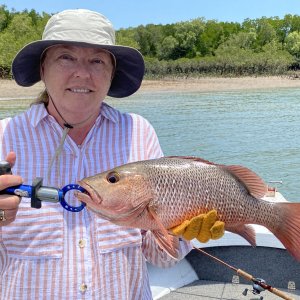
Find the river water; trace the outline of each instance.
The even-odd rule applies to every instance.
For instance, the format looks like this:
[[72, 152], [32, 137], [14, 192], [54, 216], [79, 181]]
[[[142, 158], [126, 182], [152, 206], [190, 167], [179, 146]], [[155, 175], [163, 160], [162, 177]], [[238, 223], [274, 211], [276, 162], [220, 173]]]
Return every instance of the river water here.
[[[246, 90], [242, 91], [205, 93], [193, 92], [189, 93], [171, 92], [140, 92], [128, 98], [122, 99], [108, 99], [108, 103], [123, 111], [138, 113], [147, 118], [155, 128], [165, 155], [187, 155], [198, 156], [211, 161], [224, 164], [239, 164], [250, 168], [262, 177], [266, 182], [275, 181], [283, 182], [270, 185], [277, 185], [280, 192], [290, 201], [300, 201], [300, 184], [298, 180], [300, 173], [300, 89], [294, 88], [286, 89], [258, 90]], [[19, 113], [28, 107], [29, 100], [11, 100], [7, 101], [0, 101], [0, 119]]]

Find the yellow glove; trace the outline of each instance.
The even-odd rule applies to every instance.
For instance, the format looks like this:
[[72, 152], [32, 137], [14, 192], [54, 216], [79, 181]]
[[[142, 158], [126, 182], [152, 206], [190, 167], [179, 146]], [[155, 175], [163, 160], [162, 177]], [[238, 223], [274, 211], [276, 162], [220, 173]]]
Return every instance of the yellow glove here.
[[180, 235], [187, 240], [191, 240], [195, 238], [199, 241], [203, 243], [207, 242], [211, 239], [216, 239], [220, 238], [224, 235], [225, 229], [225, 223], [221, 221], [217, 220], [217, 210], [212, 210], [205, 214], [201, 214], [195, 217], [190, 220], [186, 220], [181, 224], [177, 226], [170, 229], [172, 233], [176, 235]]

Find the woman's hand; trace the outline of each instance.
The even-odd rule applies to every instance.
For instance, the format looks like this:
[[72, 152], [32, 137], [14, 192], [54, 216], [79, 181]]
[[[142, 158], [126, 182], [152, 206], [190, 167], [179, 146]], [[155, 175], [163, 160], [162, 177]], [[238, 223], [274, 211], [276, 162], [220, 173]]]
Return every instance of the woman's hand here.
[[[2, 226], [7, 225], [15, 220], [19, 205], [21, 198], [15, 195], [1, 194], [0, 195], [0, 226]], [[21, 177], [22, 176], [6, 174], [8, 175], [0, 175], [0, 191], [1, 191], [9, 187], [18, 185], [22, 184], [23, 181]], [[15, 152], [11, 152], [7, 155], [6, 159], [11, 165], [12, 166], [14, 165], [16, 158]]]

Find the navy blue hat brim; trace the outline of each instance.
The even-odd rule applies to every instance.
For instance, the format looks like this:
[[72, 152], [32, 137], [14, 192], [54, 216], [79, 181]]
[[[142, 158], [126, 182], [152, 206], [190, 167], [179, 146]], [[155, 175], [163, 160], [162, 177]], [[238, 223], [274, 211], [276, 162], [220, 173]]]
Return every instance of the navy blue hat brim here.
[[40, 40], [29, 44], [19, 51], [12, 63], [12, 72], [15, 80], [20, 86], [29, 87], [41, 80], [40, 73], [40, 59], [42, 54], [48, 47], [60, 44], [84, 47], [90, 47], [109, 50], [116, 57], [116, 67], [113, 79], [109, 90], [108, 95], [112, 97], [120, 98], [129, 96], [137, 91], [142, 83], [145, 67], [143, 58], [140, 52], [133, 48], [124, 46], [112, 45], [102, 45], [79, 42], [55, 40]]

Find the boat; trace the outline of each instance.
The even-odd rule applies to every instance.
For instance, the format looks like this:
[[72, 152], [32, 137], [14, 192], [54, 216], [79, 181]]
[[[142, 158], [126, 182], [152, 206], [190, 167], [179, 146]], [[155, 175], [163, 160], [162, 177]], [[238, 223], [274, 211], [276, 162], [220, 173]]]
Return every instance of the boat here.
[[[258, 225], [253, 225], [256, 232], [257, 246], [253, 247], [244, 239], [238, 235], [226, 231], [221, 239], [202, 244], [196, 240], [192, 241], [194, 247], [202, 249], [205, 253], [193, 249], [186, 257], [173, 267], [162, 269], [149, 264], [148, 269], [153, 299], [170, 300], [182, 299], [187, 300], [199, 300], [206, 299], [210, 300], [225, 299], [265, 300], [286, 299], [300, 299], [300, 264], [286, 250], [279, 240], [265, 227]], [[264, 198], [268, 200], [281, 202], [286, 200], [276, 188], [269, 188], [269, 192]], [[285, 298], [279, 296], [287, 296]]]

